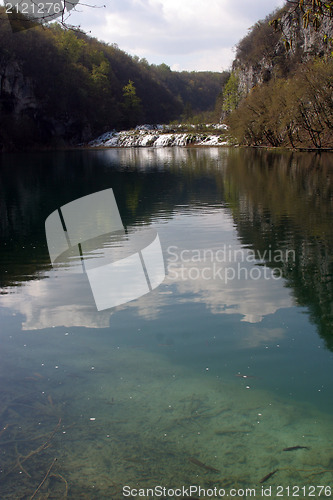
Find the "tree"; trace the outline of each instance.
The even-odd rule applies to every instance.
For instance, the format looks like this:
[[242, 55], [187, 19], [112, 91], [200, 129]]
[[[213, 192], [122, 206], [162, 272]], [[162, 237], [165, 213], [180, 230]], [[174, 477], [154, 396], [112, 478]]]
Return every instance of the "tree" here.
[[129, 80], [128, 84], [123, 87], [123, 108], [125, 116], [125, 126], [133, 127], [138, 124], [142, 115], [142, 109], [141, 100], [136, 94], [136, 89], [132, 80]]
[[240, 101], [241, 97], [241, 93], [239, 87], [239, 79], [236, 73], [232, 72], [224, 88], [223, 95], [223, 102], [222, 109], [227, 115], [236, 109]]
[[301, 66], [297, 70], [293, 75], [286, 79], [280, 78], [273, 79], [267, 83], [254, 87], [229, 118], [230, 131], [240, 143], [251, 145], [288, 146], [320, 149], [321, 148], [332, 148], [333, 114], [333, 59], [323, 60], [318, 59]]

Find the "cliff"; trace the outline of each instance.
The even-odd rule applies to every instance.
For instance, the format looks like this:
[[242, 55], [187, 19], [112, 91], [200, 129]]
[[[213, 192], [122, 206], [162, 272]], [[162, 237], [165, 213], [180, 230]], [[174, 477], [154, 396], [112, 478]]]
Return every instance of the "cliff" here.
[[8, 60], [2, 60], [0, 64], [0, 122], [2, 126], [0, 133], [0, 151], [9, 151], [19, 149], [31, 149], [37, 145], [48, 147], [57, 145], [63, 145], [69, 140], [77, 141], [90, 139], [91, 131], [89, 123], [76, 123], [75, 117], [65, 116], [58, 116], [48, 112], [45, 101], [38, 96], [38, 90], [36, 86], [36, 79], [26, 74], [22, 61]]
[[[239, 82], [239, 91], [243, 97], [255, 86], [269, 81], [273, 76], [286, 77], [298, 67], [316, 57], [328, 56], [333, 49], [328, 39], [333, 39], [333, 26], [332, 19], [324, 16], [317, 31], [310, 25], [305, 29], [301, 12], [295, 14], [291, 7], [286, 11], [281, 9], [275, 12], [262, 21], [253, 26], [250, 32], [238, 45], [235, 59], [232, 68], [237, 74]], [[280, 18], [281, 20], [279, 24], [282, 28], [275, 30], [269, 22]]]
[[[322, 17], [320, 25], [315, 28], [312, 24], [304, 25], [304, 12], [294, 10], [295, 2], [294, 7], [275, 12], [263, 21], [258, 22], [244, 39], [239, 42], [230, 78], [225, 87], [223, 94], [222, 118], [230, 127], [230, 132], [238, 143], [253, 146], [264, 146], [321, 149], [333, 149], [333, 59], [332, 55], [333, 25], [333, 17]], [[274, 30], [272, 24], [280, 28]]]
[[7, 64], [3, 63], [0, 67], [0, 88], [1, 102], [3, 107], [11, 108], [12, 112], [17, 116], [21, 113], [23, 109], [33, 111], [38, 107], [34, 93], [33, 82], [31, 78], [27, 78], [23, 75], [22, 70], [17, 62], [8, 62]]

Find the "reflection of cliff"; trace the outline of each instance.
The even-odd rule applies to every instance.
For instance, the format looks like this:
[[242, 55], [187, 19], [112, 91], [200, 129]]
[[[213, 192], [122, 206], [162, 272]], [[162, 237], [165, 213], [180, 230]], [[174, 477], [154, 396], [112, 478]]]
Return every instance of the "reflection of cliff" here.
[[333, 337], [331, 333], [333, 324], [333, 236], [332, 232], [333, 180], [330, 155], [280, 154], [265, 152], [259, 154], [250, 150], [244, 151], [245, 161], [240, 162], [238, 153], [230, 156], [226, 173], [226, 184], [233, 195], [230, 204], [235, 222], [243, 244], [252, 245], [255, 250], [262, 253], [265, 249], [278, 250], [294, 250], [296, 257], [295, 262], [267, 262], [267, 265], [282, 268], [288, 287], [292, 288], [297, 303], [309, 310], [312, 321], [317, 324], [320, 335], [324, 338], [327, 346], [333, 350]]

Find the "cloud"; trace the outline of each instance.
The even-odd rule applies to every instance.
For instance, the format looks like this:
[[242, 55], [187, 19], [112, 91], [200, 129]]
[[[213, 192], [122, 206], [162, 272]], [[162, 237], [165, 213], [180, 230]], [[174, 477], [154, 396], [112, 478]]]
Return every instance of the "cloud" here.
[[229, 66], [233, 58], [232, 48], [246, 34], [248, 29], [258, 20], [264, 18], [276, 8], [283, 4], [283, 0], [237, 0], [158, 0], [109, 0], [105, 8], [102, 7], [104, 0], [97, 0], [94, 4], [97, 8], [79, 5], [69, 19], [70, 23], [79, 25], [93, 36], [108, 43], [117, 43], [122, 50], [146, 59], [151, 63], [159, 64], [163, 62], [180, 69], [195, 70], [211, 70], [218, 71]]

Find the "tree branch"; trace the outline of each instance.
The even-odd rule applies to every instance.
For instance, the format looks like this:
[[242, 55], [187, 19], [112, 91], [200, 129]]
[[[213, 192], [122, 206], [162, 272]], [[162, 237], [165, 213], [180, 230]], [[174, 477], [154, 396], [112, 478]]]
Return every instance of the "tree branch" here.
[[[13, 32], [25, 30], [51, 21], [56, 20], [66, 29], [75, 29], [75, 27], [68, 24], [68, 20], [72, 10], [78, 12], [76, 8], [79, 4], [79, 0], [15, 0], [9, 1], [5, 0], [4, 5], [5, 11], [8, 17]], [[101, 6], [81, 3], [82, 6], [97, 9], [106, 7], [105, 5]]]

